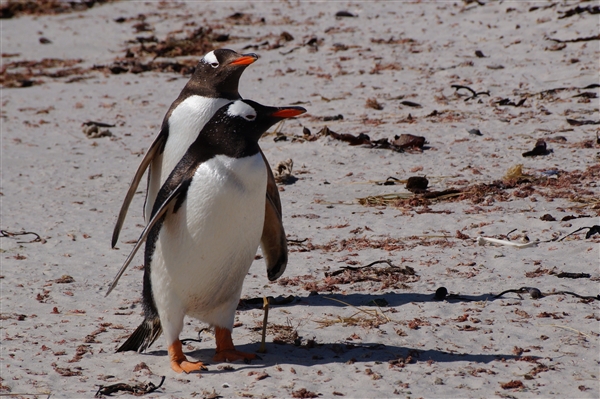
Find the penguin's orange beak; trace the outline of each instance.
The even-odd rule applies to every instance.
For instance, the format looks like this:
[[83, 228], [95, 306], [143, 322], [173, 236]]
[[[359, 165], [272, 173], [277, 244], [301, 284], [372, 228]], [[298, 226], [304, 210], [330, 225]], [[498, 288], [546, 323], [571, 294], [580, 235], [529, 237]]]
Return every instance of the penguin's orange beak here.
[[231, 61], [230, 65], [245, 66], [249, 65], [253, 63], [259, 58], [258, 55], [254, 54], [255, 53], [251, 53], [249, 54], [245, 54], [240, 57], [232, 62]]
[[283, 118], [281, 119], [294, 117], [302, 114], [306, 112], [306, 109], [305, 109], [301, 107], [289, 107], [287, 108], [282, 108], [275, 112], [271, 114], [271, 117], [281, 118]]

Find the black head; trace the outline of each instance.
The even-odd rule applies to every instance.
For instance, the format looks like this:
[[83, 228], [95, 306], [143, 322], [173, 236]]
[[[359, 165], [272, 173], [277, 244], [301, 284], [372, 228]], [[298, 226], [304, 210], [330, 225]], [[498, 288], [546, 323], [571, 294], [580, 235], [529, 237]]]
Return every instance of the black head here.
[[306, 112], [306, 109], [299, 107], [268, 107], [250, 100], [237, 100], [220, 108], [202, 130], [197, 139], [187, 151], [191, 153], [202, 154], [208, 151], [211, 154], [221, 154], [238, 158], [255, 154], [259, 151], [258, 140], [271, 126], [284, 119], [294, 117]]
[[234, 100], [240, 98], [238, 90], [239, 80], [246, 67], [254, 62], [258, 59], [258, 55], [252, 53], [248, 54], [240, 54], [232, 50], [226, 49], [218, 49], [208, 53], [200, 60], [192, 77], [184, 89], [187, 95], [195, 94], [214, 98], [219, 97]]
[[238, 100], [221, 108], [215, 116], [223, 122], [226, 127], [236, 134], [243, 135], [247, 140], [258, 141], [263, 134], [272, 126], [281, 120], [297, 116], [306, 112], [306, 109], [299, 107], [277, 107], [265, 106], [251, 100]]

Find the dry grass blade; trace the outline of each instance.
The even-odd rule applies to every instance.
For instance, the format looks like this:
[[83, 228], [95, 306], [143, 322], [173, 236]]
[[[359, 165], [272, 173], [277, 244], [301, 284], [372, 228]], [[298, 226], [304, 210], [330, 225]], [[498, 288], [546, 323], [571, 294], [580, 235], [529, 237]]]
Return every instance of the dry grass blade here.
[[582, 332], [571, 327], [561, 325], [553, 324], [542, 324], [539, 326], [548, 326], [560, 328], [572, 331], [584, 336], [588, 338], [592, 338], [591, 336]]
[[[318, 320], [317, 323], [320, 324], [321, 328], [328, 327], [340, 323], [346, 326], [376, 327], [391, 322], [398, 324], [400, 323], [389, 318], [377, 304], [377, 309], [371, 310], [362, 309], [346, 302], [332, 297], [323, 297], [326, 299], [334, 301], [356, 309], [357, 311], [348, 317], [336, 316], [338, 318]], [[367, 317], [358, 317], [356, 316], [363, 313], [369, 316]]]
[[400, 199], [409, 199], [414, 195], [411, 193], [393, 193], [391, 194], [386, 194], [366, 197], [362, 198], [358, 198], [359, 204], [364, 205], [376, 206], [379, 205], [387, 205], [392, 203]]

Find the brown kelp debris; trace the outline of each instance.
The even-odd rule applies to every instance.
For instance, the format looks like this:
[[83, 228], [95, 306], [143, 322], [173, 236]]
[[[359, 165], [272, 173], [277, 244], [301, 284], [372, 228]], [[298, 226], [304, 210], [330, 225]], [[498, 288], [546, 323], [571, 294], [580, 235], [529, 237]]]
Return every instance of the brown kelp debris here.
[[331, 130], [326, 126], [316, 135], [323, 136], [328, 136], [338, 140], [348, 142], [351, 146], [361, 145], [365, 145], [371, 148], [390, 149], [398, 152], [402, 152], [407, 149], [422, 150], [427, 142], [424, 137], [410, 134], [406, 134], [396, 135], [391, 142], [387, 139], [371, 140], [367, 134], [361, 133], [357, 136], [347, 133], [337, 133]]
[[478, 92], [471, 88], [467, 86], [455, 84], [453, 85], [450, 86], [455, 89], [455, 91], [459, 96], [458, 91], [462, 89], [469, 91], [471, 95], [464, 99], [465, 102], [483, 95], [491, 96], [489, 91], [480, 91]]
[[586, 296], [578, 294], [573, 292], [567, 291], [558, 291], [544, 292], [534, 287], [523, 287], [516, 289], [509, 289], [504, 291], [499, 294], [493, 296], [493, 298], [499, 298], [508, 293], [515, 293], [522, 297], [518, 294], [529, 294], [532, 299], [540, 299], [548, 296], [557, 295], [571, 295], [584, 300], [588, 302], [596, 300], [600, 301], [600, 295], [592, 296]]
[[100, 386], [95, 396], [97, 398], [103, 397], [104, 395], [109, 396], [114, 393], [119, 392], [126, 392], [130, 393], [135, 396], [141, 396], [155, 391], [159, 389], [163, 384], [165, 380], [165, 376], [162, 376], [160, 383], [156, 385], [151, 382], [147, 383], [139, 383], [134, 385], [130, 384], [123, 383], [119, 383], [107, 386]]
[[74, 65], [81, 63], [82, 59], [60, 59], [46, 58], [39, 61], [27, 60], [4, 63], [0, 72], [0, 85], [5, 88], [11, 88], [28, 87], [43, 83], [42, 77], [57, 78], [62, 78], [74, 75], [84, 75], [88, 73], [88, 70]]
[[154, 58], [163, 57], [172, 58], [182, 56], [196, 56], [200, 57], [215, 48], [214, 42], [216, 37], [210, 27], [207, 28], [201, 27], [187, 33], [183, 38], [177, 34], [180, 32], [172, 32], [168, 34], [165, 39], [159, 41], [156, 37], [144, 38], [142, 37], [130, 42], [133, 45], [126, 49], [126, 58], [133, 58], [150, 56]]
[[407, 179], [406, 185], [406, 189], [411, 192], [416, 193], [422, 193], [426, 191], [427, 191], [428, 185], [429, 182], [427, 178], [422, 176], [412, 176]]
[[146, 37], [138, 37], [134, 40], [130, 41], [123, 57], [118, 57], [111, 65], [97, 65], [92, 68], [96, 70], [102, 70], [113, 74], [128, 73], [139, 73], [148, 71], [171, 72], [188, 75], [194, 72], [198, 59], [186, 59], [179, 61], [155, 61], [158, 57], [169, 58], [191, 56], [200, 57], [217, 47], [218, 42], [223, 41], [223, 35], [214, 33], [211, 27], [200, 27], [181, 36], [179, 31], [169, 33], [164, 39], [160, 40], [154, 36]]
[[53, 0], [9, 0], [0, 7], [0, 19], [7, 19], [23, 15], [49, 15], [59, 14], [77, 11], [84, 11], [92, 7], [97, 4], [103, 4], [115, 1], [116, 0], [95, 0], [75, 1]]
[[552, 148], [548, 150], [546, 142], [542, 139], [538, 139], [533, 149], [522, 154], [524, 158], [525, 157], [531, 157], [536, 156], [547, 155], [553, 152]]
[[[397, 266], [388, 261], [377, 261], [365, 266], [353, 267], [355, 266], [347, 266], [330, 273], [325, 273], [324, 279], [318, 279], [311, 275], [298, 276], [279, 279], [278, 284], [284, 286], [300, 286], [307, 291], [316, 292], [331, 292], [340, 291], [339, 285], [359, 284], [367, 282], [372, 284], [365, 286], [358, 285], [353, 287], [353, 289], [359, 291], [367, 289], [373, 290], [372, 282], [381, 284], [375, 289], [382, 290], [390, 288], [402, 289], [407, 288], [407, 284], [417, 282], [420, 278], [412, 267], [408, 266]], [[372, 267], [380, 263], [387, 263], [388, 267]]]
[[567, 118], [566, 120], [569, 125], [575, 126], [592, 125], [596, 125], [600, 124], [600, 121], [588, 120], [579, 120], [571, 119]]
[[287, 160], [279, 162], [273, 170], [276, 182], [283, 184], [289, 184], [293, 183], [296, 179], [292, 174], [293, 168], [293, 159], [287, 159]]
[[382, 110], [384, 109], [383, 105], [380, 104], [376, 98], [368, 98], [365, 105], [367, 108], [371, 108], [377, 110]]
[[511, 381], [504, 383], [500, 382], [501, 387], [504, 389], [525, 389], [525, 387], [521, 380], [512, 380]]
[[503, 106], [510, 106], [519, 107], [523, 105], [526, 102], [527, 98], [526, 96], [525, 98], [523, 98], [517, 102], [516, 103], [508, 98], [504, 98], [500, 100], [495, 102], [495, 104]]
[[600, 164], [590, 166], [584, 171], [576, 170], [571, 172], [561, 171], [554, 171], [535, 176], [525, 174], [521, 165], [512, 166], [503, 179], [494, 181], [490, 183], [480, 183], [438, 191], [429, 191], [415, 194], [405, 193], [386, 194], [369, 196], [358, 199], [359, 204], [367, 206], [391, 206], [401, 208], [422, 206], [427, 207], [434, 202], [449, 201], [468, 201], [473, 204], [479, 204], [490, 205], [495, 202], [505, 202], [514, 197], [519, 198], [527, 198], [537, 194], [549, 200], [561, 198], [581, 204], [573, 207], [597, 209], [600, 215], [600, 201], [593, 190], [588, 189], [590, 183], [600, 181]]
[[[419, 280], [419, 276], [417, 276], [415, 270], [409, 266], [404, 267], [393, 265], [390, 260], [373, 262], [365, 266], [356, 267], [350, 266], [346, 266], [336, 271], [329, 273], [325, 273], [324, 283], [328, 286], [342, 284], [352, 284], [367, 281], [382, 283], [379, 289], [396, 288], [406, 288], [406, 283], [413, 283]], [[379, 263], [387, 263], [388, 267], [378, 268], [372, 266]]]
[[33, 235], [36, 237], [35, 238], [29, 241], [17, 241], [18, 244], [27, 243], [41, 242], [42, 244], [46, 244], [46, 240], [42, 238], [41, 237], [38, 233], [32, 232], [10, 232], [6, 230], [0, 230], [0, 238], [3, 237], [12, 237], [26, 235]]
[[563, 19], [564, 18], [571, 17], [571, 16], [583, 13], [595, 14], [599, 14], [600, 12], [600, 6], [596, 5], [589, 5], [585, 7], [577, 6], [565, 11], [560, 11], [559, 9], [558, 13], [563, 14], [557, 18], [559, 19]]

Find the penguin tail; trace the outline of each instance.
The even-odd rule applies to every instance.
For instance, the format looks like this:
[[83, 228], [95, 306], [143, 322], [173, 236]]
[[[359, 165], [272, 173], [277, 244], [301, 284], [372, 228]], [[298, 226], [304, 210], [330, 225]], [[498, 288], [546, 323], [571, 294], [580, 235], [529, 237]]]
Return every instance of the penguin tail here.
[[152, 345], [162, 332], [162, 326], [158, 317], [146, 318], [144, 320], [124, 343], [118, 348], [116, 352], [134, 351], [138, 352], [142, 352]]

